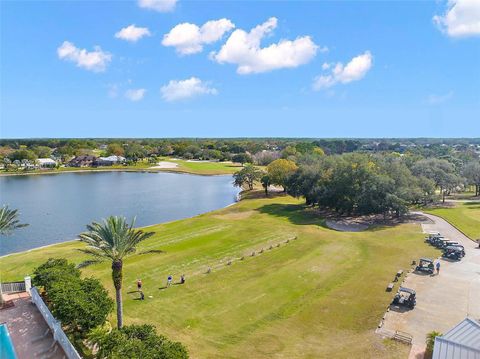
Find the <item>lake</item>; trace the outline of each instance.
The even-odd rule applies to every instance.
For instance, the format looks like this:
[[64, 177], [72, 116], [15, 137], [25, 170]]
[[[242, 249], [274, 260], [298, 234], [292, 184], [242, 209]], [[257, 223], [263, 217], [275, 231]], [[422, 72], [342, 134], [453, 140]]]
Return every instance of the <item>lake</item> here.
[[136, 226], [143, 226], [190, 217], [227, 206], [235, 202], [240, 189], [233, 187], [232, 176], [204, 176], [168, 173], [110, 172], [85, 172], [42, 175], [0, 177], [0, 205], [8, 204], [10, 208], [19, 209], [21, 223], [29, 223], [28, 227], [19, 229], [9, 236], [0, 238], [0, 255], [2, 255], [75, 239], [78, 234], [86, 229], [85, 225], [111, 215], [121, 215], [130, 219], [137, 216]]

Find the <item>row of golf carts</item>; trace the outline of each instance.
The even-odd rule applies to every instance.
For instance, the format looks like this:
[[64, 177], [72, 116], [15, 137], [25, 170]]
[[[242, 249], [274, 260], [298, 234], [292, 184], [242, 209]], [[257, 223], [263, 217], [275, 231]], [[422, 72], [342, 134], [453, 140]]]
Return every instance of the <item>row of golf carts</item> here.
[[[465, 249], [460, 243], [447, 239], [437, 232], [431, 232], [424, 240], [437, 248], [444, 250], [443, 251], [442, 257], [453, 260], [461, 260], [465, 255]], [[396, 295], [394, 296], [392, 304], [394, 305], [406, 307], [410, 309], [414, 308], [416, 304], [416, 292], [412, 289], [404, 287], [400, 287]], [[421, 258], [415, 269], [418, 272], [425, 272], [430, 274], [434, 274], [435, 268], [434, 263], [432, 259], [425, 258]]]
[[444, 251], [443, 252], [442, 257], [453, 260], [461, 260], [465, 255], [465, 251], [464, 246], [456, 241], [447, 239], [438, 232], [431, 232], [425, 239], [426, 242]]

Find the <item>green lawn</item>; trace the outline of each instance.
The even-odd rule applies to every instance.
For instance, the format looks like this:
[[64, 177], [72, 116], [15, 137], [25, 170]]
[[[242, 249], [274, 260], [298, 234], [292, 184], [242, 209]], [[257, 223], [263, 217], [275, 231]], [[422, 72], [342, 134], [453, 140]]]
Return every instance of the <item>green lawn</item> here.
[[[408, 269], [412, 259], [435, 255], [435, 250], [423, 242], [420, 226], [413, 224], [374, 229], [361, 233], [343, 233], [324, 228], [322, 220], [291, 197], [246, 199], [233, 206], [193, 218], [150, 227], [157, 234], [139, 247], [140, 252], [162, 249], [165, 253], [149, 253], [133, 256], [126, 261], [124, 277], [124, 307], [126, 323], [152, 323], [163, 333], [186, 344], [193, 358], [406, 358], [410, 347], [377, 338], [374, 331], [393, 295], [384, 291], [398, 269]], [[74, 250], [81, 245], [75, 241], [0, 259], [0, 269], [4, 280], [20, 279], [48, 257], [65, 257], [78, 263], [86, 257]], [[98, 276], [113, 294], [109, 264], [86, 267], [83, 274]], [[176, 281], [182, 273], [186, 274], [186, 285], [162, 289], [170, 273]], [[144, 281], [145, 302], [136, 300], [135, 281], [138, 277]], [[208, 267], [213, 268], [210, 274], [205, 273]]]
[[240, 164], [228, 162], [207, 162], [195, 161], [191, 162], [184, 160], [173, 160], [169, 158], [164, 158], [161, 160], [178, 163], [178, 168], [164, 169], [151, 169], [155, 164], [148, 163], [147, 161], [140, 161], [133, 165], [123, 166], [125, 165], [118, 165], [99, 167], [62, 167], [55, 169], [20, 171], [5, 171], [0, 173], [17, 175], [28, 174], [39, 174], [65, 172], [88, 171], [107, 171], [112, 170], [135, 171], [142, 171], [146, 170], [151, 171], [177, 172], [204, 175], [213, 175], [232, 174], [242, 168]]
[[466, 234], [466, 235], [472, 239], [480, 239], [480, 202], [468, 202], [458, 203], [452, 208], [439, 208], [427, 210], [425, 211], [443, 218], [451, 223]]
[[242, 167], [240, 164], [228, 162], [207, 162], [195, 161], [177, 160], [173, 160], [169, 158], [164, 158], [165, 161], [173, 162], [177, 163], [179, 167], [172, 169], [168, 169], [168, 171], [207, 175], [230, 174], [239, 171]]

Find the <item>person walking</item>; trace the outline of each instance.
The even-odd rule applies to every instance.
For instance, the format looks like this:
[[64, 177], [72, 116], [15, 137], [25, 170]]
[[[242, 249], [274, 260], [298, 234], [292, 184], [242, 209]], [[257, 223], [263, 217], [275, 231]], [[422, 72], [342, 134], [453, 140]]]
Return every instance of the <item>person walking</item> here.
[[439, 274], [440, 270], [440, 261], [437, 261], [436, 266], [437, 276]]
[[142, 283], [141, 279], [138, 279], [137, 282], [137, 291], [141, 291], [142, 289]]
[[169, 275], [167, 279], [167, 287], [171, 286], [172, 282], [173, 279], [171, 275]]
[[184, 284], [185, 282], [185, 276], [183, 273], [180, 278], [180, 284]]

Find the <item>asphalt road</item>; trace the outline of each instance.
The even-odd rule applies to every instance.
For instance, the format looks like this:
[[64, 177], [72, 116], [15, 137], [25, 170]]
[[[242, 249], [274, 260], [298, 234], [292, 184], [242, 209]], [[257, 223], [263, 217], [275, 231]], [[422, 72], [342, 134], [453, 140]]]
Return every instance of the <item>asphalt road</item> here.
[[464, 235], [453, 226], [443, 219], [429, 214], [423, 214], [434, 222], [421, 225], [425, 233], [432, 231], [438, 231], [445, 237], [463, 244], [466, 254], [462, 261], [454, 262], [440, 258], [441, 267], [439, 275], [434, 275], [410, 273], [405, 280], [403, 286], [413, 289], [417, 292], [417, 304], [414, 310], [403, 310], [393, 307], [386, 315], [383, 330], [391, 332], [400, 331], [410, 334], [413, 338], [412, 352], [421, 352], [425, 345], [426, 334], [434, 330], [444, 333], [468, 316], [478, 320], [480, 316], [480, 251], [477, 244]]

